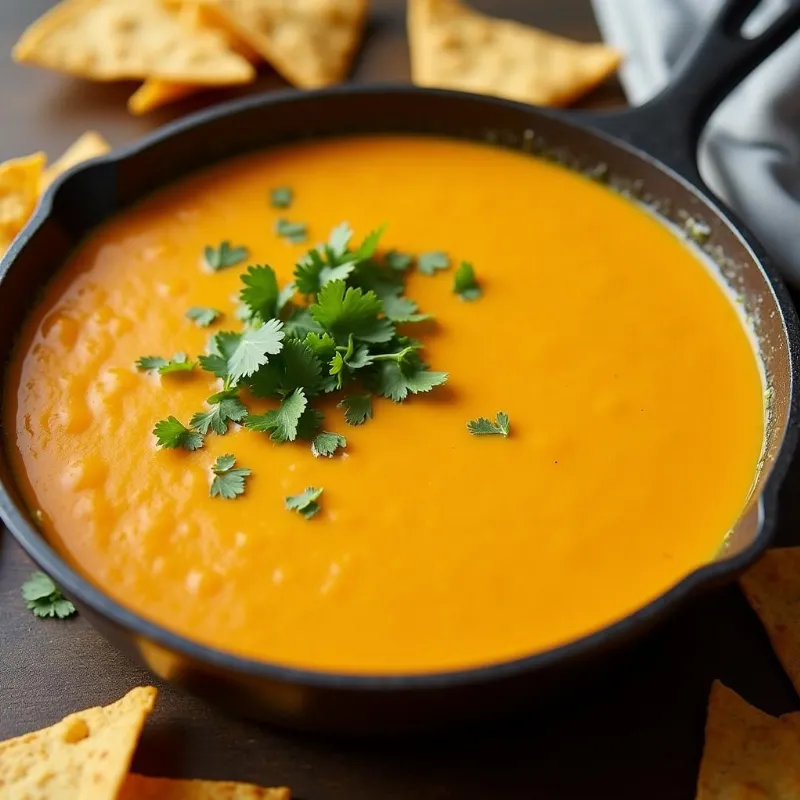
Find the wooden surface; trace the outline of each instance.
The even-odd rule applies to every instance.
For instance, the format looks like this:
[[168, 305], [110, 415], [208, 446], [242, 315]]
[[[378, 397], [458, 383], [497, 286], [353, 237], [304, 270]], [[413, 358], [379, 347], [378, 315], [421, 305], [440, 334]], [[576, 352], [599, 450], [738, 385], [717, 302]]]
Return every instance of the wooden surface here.
[[[292, 786], [296, 797], [307, 800], [428, 800], [486, 798], [658, 800], [691, 800], [702, 743], [706, 696], [711, 682], [716, 676], [773, 714], [798, 708], [797, 699], [771, 652], [762, 629], [735, 586], [726, 588], [694, 604], [647, 640], [610, 682], [551, 711], [523, 720], [513, 727], [426, 741], [345, 743], [278, 732], [233, 719], [165, 685], [136, 756], [135, 768], [153, 774], [244, 780]], [[50, 723], [73, 710], [114, 700], [131, 687], [150, 681], [147, 674], [113, 649], [80, 618], [64, 622], [38, 621], [24, 609], [18, 588], [33, 567], [5, 531], [0, 542], [0, 740]], [[124, 105], [133, 85], [93, 85], [14, 65], [7, 54], [24, 26], [53, 3], [46, 0], [0, 0], [0, 159], [43, 148], [53, 158], [84, 130], [95, 127], [117, 146], [205, 101], [194, 100], [146, 119], [128, 117]], [[403, 26], [403, 0], [373, 0], [374, 12], [354, 80], [408, 80], [408, 59]], [[476, 6], [590, 41], [598, 37], [588, 0], [484, 0]], [[797, 542], [800, 523], [800, 468], [795, 468], [785, 488], [780, 537], [783, 543]], [[618, 85], [612, 80], [587, 102], [606, 105], [623, 101]], [[280, 86], [277, 77], [264, 75], [258, 88]]]

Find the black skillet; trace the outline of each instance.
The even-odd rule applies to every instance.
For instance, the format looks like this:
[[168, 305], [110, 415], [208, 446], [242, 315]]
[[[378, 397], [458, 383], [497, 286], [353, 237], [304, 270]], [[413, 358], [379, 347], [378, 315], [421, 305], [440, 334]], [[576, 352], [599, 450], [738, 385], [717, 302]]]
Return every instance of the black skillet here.
[[161, 130], [132, 146], [73, 170], [48, 191], [34, 219], [3, 260], [0, 275], [0, 347], [7, 360], [21, 325], [39, 290], [83, 236], [102, 221], [148, 193], [200, 167], [243, 152], [301, 138], [363, 132], [433, 133], [483, 140], [561, 160], [639, 198], [685, 229], [716, 260], [753, 319], [769, 381], [771, 400], [764, 466], [752, 501], [732, 533], [725, 553], [652, 603], [622, 621], [581, 640], [513, 662], [445, 674], [390, 677], [309, 672], [239, 658], [184, 639], [120, 606], [67, 565], [38, 533], [16, 487], [4, 449], [0, 459], [0, 513], [19, 543], [63, 588], [98, 629], [161, 676], [246, 714], [297, 728], [344, 732], [374, 732], [457, 725], [555, 697], [612, 662], [610, 658], [697, 592], [731, 580], [769, 545], [776, 517], [776, 493], [796, 444], [799, 334], [796, 317], [787, 294], [759, 244], [710, 193], [695, 164], [698, 136], [714, 108], [738, 82], [800, 27], [800, 5], [796, 2], [759, 37], [744, 40], [738, 30], [757, 0], [731, 0], [707, 30], [669, 88], [644, 107], [601, 115], [544, 109], [470, 95], [405, 87], [346, 87], [316, 92], [273, 94], [238, 101], [197, 114]]

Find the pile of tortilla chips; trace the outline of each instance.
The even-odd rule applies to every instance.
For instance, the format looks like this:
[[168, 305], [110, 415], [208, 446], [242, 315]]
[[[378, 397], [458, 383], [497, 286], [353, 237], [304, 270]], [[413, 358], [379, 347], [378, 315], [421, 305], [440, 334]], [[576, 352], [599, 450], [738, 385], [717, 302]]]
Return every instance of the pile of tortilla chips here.
[[[775, 718], [757, 709], [719, 682], [715, 682], [710, 695], [703, 756], [697, 787], [697, 800], [731, 800], [748, 798], [770, 800], [794, 800], [800, 797], [800, 711]], [[795, 687], [800, 694], [800, 547], [768, 551], [759, 562], [741, 577], [740, 584], [745, 595], [762, 622], [777, 656]]]
[[[348, 73], [363, 32], [368, 11], [368, 0], [65, 0], [31, 25], [15, 46], [13, 56], [19, 62], [44, 67], [96, 81], [143, 80], [127, 105], [138, 116], [211, 86], [227, 86], [253, 82], [259, 64], [266, 63], [300, 89], [322, 87], [342, 81]], [[545, 105], [567, 105], [599, 84], [619, 66], [620, 54], [603, 44], [582, 44], [518, 23], [482, 15], [455, 0], [408, 0], [408, 29], [414, 82], [419, 85], [456, 89]]]
[[258, 64], [265, 61], [298, 88], [324, 87], [345, 79], [362, 35], [367, 12], [367, 0], [64, 0], [28, 27], [14, 48], [12, 57], [19, 62], [44, 67], [95, 81], [140, 80], [145, 83], [129, 100], [129, 110], [138, 115], [207, 87], [245, 84], [254, 81]]
[[110, 148], [107, 142], [98, 134], [90, 131], [82, 136], [54, 163], [46, 168], [46, 157], [42, 152], [0, 163], [0, 258], [29, 220], [42, 193], [59, 175], [77, 164], [108, 152]]
[[249, 784], [192, 780], [176, 780], [146, 777], [129, 773], [130, 764], [145, 722], [155, 703], [157, 692], [153, 687], [138, 687], [113, 704], [71, 714], [53, 726], [0, 743], [0, 794], [4, 797], [32, 800], [160, 800], [290, 800], [290, 791], [285, 788], [264, 788]]

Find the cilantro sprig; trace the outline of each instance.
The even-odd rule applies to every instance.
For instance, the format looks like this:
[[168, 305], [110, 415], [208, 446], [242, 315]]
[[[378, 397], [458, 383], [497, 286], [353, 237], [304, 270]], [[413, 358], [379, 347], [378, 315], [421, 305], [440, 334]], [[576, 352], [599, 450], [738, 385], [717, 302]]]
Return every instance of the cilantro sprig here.
[[195, 363], [190, 361], [186, 353], [181, 352], [173, 355], [171, 359], [166, 359], [159, 356], [145, 356], [139, 359], [136, 363], [137, 369], [141, 371], [157, 371], [160, 375], [182, 372], [190, 372], [195, 368]]
[[200, 327], [208, 327], [216, 321], [222, 316], [222, 312], [218, 309], [207, 307], [192, 307], [187, 310], [185, 317], [194, 322]]
[[299, 494], [287, 497], [285, 503], [287, 509], [296, 511], [308, 520], [315, 516], [320, 510], [319, 499], [323, 493], [323, 489], [313, 487], [309, 487]]
[[245, 479], [251, 475], [251, 470], [247, 468], [235, 468], [236, 458], [230, 453], [217, 458], [211, 469], [213, 477], [210, 488], [210, 496], [228, 499], [234, 499], [245, 492]]
[[457, 294], [464, 300], [470, 302], [479, 298], [482, 294], [482, 290], [477, 280], [473, 265], [463, 260], [455, 273], [453, 291]]
[[470, 433], [475, 436], [502, 436], [507, 438], [510, 434], [510, 422], [507, 414], [501, 411], [496, 414], [495, 422], [481, 416], [480, 417], [467, 423], [467, 427]]
[[65, 598], [62, 593], [49, 576], [41, 572], [33, 572], [21, 587], [21, 593], [27, 608], [32, 611], [35, 616], [42, 618], [51, 618], [66, 619], [77, 612], [72, 602]]
[[191, 430], [185, 426], [174, 416], [169, 417], [156, 423], [153, 432], [160, 447], [170, 449], [181, 449], [192, 451], [202, 448], [203, 444], [203, 437], [200, 433]]
[[206, 266], [211, 270], [216, 272], [229, 267], [235, 266], [248, 258], [249, 252], [247, 248], [243, 246], [232, 246], [230, 242], [225, 240], [216, 247], [209, 245], [204, 248], [204, 261]]

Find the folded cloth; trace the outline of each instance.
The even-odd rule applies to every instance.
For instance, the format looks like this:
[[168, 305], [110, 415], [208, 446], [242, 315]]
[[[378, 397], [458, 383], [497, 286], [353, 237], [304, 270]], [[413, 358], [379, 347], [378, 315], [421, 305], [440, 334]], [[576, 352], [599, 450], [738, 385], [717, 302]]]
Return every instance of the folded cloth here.
[[[800, 290], [800, 34], [796, 34], [738, 87], [712, 116], [703, 137], [699, 153], [701, 174], [714, 192], [735, 211], [759, 238], [789, 283]], [[693, 35], [718, 11], [722, 0], [592, 0], [603, 38], [626, 54], [620, 77], [630, 102], [637, 106], [656, 94], [670, 80], [670, 74]], [[745, 35], [758, 33], [787, 5], [787, 0], [764, 0], [743, 26]]]

